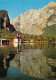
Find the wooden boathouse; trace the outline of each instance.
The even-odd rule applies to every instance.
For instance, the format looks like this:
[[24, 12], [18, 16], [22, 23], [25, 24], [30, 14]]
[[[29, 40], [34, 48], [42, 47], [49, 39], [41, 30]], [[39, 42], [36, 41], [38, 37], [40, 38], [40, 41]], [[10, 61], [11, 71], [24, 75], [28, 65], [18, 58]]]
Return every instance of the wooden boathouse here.
[[1, 46], [2, 45], [3, 45], [7, 44], [8, 46], [9, 42], [9, 39], [0, 39]]

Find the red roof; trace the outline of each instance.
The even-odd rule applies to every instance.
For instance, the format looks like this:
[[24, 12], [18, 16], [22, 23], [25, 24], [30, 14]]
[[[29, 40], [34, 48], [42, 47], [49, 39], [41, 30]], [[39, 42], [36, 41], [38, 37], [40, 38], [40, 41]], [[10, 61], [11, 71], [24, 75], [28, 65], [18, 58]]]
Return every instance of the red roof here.
[[17, 35], [20, 35], [20, 33], [17, 33]]
[[15, 36], [14, 39], [17, 39], [19, 37]]

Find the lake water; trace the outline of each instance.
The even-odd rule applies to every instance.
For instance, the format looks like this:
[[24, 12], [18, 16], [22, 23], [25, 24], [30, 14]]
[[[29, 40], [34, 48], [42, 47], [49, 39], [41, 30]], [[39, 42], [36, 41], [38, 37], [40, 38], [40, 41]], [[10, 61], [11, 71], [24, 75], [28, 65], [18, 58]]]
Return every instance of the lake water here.
[[46, 44], [36, 43], [31, 43], [25, 44], [27, 43], [21, 44], [14, 43], [16, 44], [11, 44], [7, 46], [5, 45], [0, 45], [0, 80], [56, 80], [56, 44], [52, 44], [44, 43]]

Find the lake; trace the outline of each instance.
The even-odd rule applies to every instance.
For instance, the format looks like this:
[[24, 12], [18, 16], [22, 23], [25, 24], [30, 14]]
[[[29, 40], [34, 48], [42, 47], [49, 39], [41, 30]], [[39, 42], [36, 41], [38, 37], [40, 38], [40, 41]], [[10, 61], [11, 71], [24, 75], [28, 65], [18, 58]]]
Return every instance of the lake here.
[[46, 44], [36, 43], [24, 43], [20, 44], [14, 43], [15, 44], [10, 44], [6, 46], [7, 45], [0, 45], [0, 80], [56, 80], [56, 44], [52, 44], [44, 43]]

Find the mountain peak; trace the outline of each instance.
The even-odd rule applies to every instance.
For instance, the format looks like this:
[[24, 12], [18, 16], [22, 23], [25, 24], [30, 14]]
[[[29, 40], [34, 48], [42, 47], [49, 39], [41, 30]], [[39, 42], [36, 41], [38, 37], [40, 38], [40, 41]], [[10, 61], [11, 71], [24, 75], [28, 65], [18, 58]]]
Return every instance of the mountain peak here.
[[55, 2], [51, 2], [47, 5], [52, 6], [56, 6], [56, 3]]
[[48, 26], [55, 24], [56, 24], [56, 3], [52, 2], [51, 1], [48, 5], [40, 9], [36, 10], [32, 9], [28, 10], [16, 18], [10, 23], [13, 25], [15, 26], [13, 27], [17, 30], [15, 31], [19, 31], [25, 34], [29, 34], [33, 35], [31, 34], [40, 35], [43, 33], [43, 29]]

